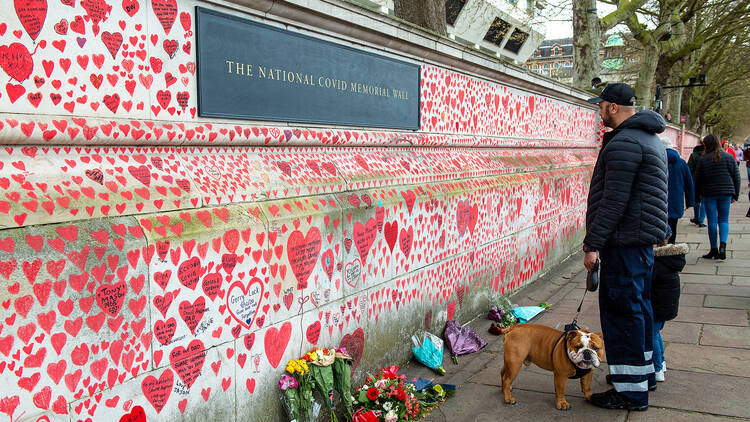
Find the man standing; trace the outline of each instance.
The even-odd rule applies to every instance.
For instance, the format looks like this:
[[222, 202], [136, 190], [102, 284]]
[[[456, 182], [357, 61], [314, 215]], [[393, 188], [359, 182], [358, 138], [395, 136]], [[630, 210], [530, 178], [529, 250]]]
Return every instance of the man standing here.
[[652, 341], [653, 319], [650, 296], [653, 261], [653, 245], [667, 238], [667, 158], [665, 149], [656, 134], [664, 131], [666, 124], [660, 115], [652, 111], [635, 112], [635, 92], [629, 85], [621, 83], [607, 85], [599, 97], [590, 99], [589, 103], [598, 104], [603, 123], [614, 130], [604, 134], [602, 147], [596, 162], [591, 181], [586, 219], [587, 231], [584, 241], [584, 265], [591, 272], [597, 259], [601, 259], [599, 302], [601, 324], [613, 390], [592, 395], [590, 402], [597, 406], [610, 409], [644, 410], [648, 408], [648, 391], [656, 386], [652, 358]]

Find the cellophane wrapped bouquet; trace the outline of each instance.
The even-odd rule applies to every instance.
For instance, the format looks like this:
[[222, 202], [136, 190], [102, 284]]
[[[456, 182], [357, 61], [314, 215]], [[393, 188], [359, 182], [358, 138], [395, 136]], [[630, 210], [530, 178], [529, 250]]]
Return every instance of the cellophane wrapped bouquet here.
[[289, 361], [286, 367], [287, 373], [282, 376], [279, 382], [281, 401], [291, 422], [313, 422], [317, 418], [320, 408], [313, 395], [313, 391], [317, 390], [328, 410], [331, 422], [337, 422], [336, 409], [334, 401], [334, 390], [338, 392], [342, 398], [343, 407], [342, 411], [347, 418], [351, 418], [352, 412], [351, 381], [351, 357], [347, 354], [345, 349], [314, 348], [299, 359]]
[[416, 394], [414, 385], [406, 382], [404, 374], [398, 374], [398, 366], [383, 367], [377, 376], [368, 374], [365, 383], [356, 390], [354, 396], [355, 400], [353, 422], [390, 422], [411, 421], [419, 418], [422, 410], [421, 404]]

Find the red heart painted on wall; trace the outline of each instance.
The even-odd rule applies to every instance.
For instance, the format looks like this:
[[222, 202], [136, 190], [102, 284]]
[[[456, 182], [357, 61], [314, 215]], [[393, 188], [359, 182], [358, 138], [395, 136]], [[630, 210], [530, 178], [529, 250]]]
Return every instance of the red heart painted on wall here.
[[292, 324], [288, 321], [283, 323], [280, 329], [272, 327], [267, 330], [264, 337], [264, 345], [267, 358], [270, 364], [274, 369], [277, 368], [283, 356], [291, 336], [292, 328]]
[[30, 53], [24, 45], [19, 43], [13, 43], [8, 46], [0, 46], [0, 65], [9, 76], [19, 82], [22, 82], [28, 78], [33, 70], [33, 60]]
[[342, 339], [339, 346], [341, 348], [345, 348], [347, 352], [352, 358], [352, 373], [354, 373], [361, 360], [364, 349], [364, 332], [362, 328], [357, 328], [353, 333], [345, 335]]
[[47, 0], [15, 0], [14, 3], [16, 13], [22, 25], [30, 37], [35, 40], [42, 29], [47, 13]]
[[165, 32], [168, 35], [175, 21], [178, 10], [176, 0], [152, 0], [151, 2], [152, 8]]
[[120, 418], [119, 422], [147, 422], [146, 415], [144, 409], [140, 406], [135, 406], [130, 413], [125, 414]]
[[297, 289], [301, 290], [307, 287], [307, 281], [316, 264], [320, 252], [321, 242], [321, 237], [320, 232], [315, 226], [308, 230], [306, 237], [299, 229], [292, 232], [287, 242], [287, 257], [293, 272], [298, 282]]
[[143, 379], [141, 388], [144, 395], [158, 413], [162, 410], [170, 395], [174, 382], [174, 376], [171, 369], [166, 369], [158, 379], [156, 377], [149, 375]]
[[118, 32], [112, 33], [106, 31], [102, 33], [101, 38], [107, 49], [115, 60], [117, 53], [122, 45], [123, 39], [122, 34]]
[[258, 277], [253, 277], [247, 285], [239, 281], [234, 282], [227, 291], [227, 308], [233, 318], [246, 328], [250, 328], [256, 316], [262, 300], [264, 290], [263, 283]]
[[179, 346], [172, 350], [169, 357], [170, 365], [177, 373], [181, 381], [189, 388], [191, 387], [200, 374], [205, 361], [205, 356], [204, 345], [202, 341], [198, 339], [194, 339], [188, 344], [187, 348]]

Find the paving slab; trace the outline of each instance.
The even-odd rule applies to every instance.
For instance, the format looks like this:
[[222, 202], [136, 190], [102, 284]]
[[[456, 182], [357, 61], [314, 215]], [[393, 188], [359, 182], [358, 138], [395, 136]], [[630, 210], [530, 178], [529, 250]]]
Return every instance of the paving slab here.
[[684, 273], [680, 274], [680, 279], [682, 283], [714, 284], [721, 285], [730, 285], [732, 282], [732, 275], [719, 275], [697, 274], [689, 273], [687, 267]]
[[[583, 422], [598, 421], [626, 421], [627, 411], [607, 410], [598, 408], [589, 404], [581, 397], [574, 395], [565, 395], [572, 408], [567, 411], [556, 410], [554, 394], [527, 390], [514, 386], [512, 393], [517, 402], [515, 405], [505, 405], [500, 386], [470, 383], [462, 386], [458, 390], [455, 396], [451, 397], [447, 402], [439, 407], [445, 419], [441, 419], [437, 416], [433, 419], [424, 420], [441, 421], [493, 422], [504, 421], [579, 421]], [[451, 401], [461, 404], [452, 405]]]
[[703, 306], [703, 302], [706, 296], [702, 295], [692, 294], [687, 294], [681, 293], [679, 300], [680, 305], [687, 306]]
[[661, 332], [663, 341], [670, 343], [673, 342], [677, 343], [698, 344], [702, 329], [703, 324], [695, 323], [678, 322], [673, 320], [667, 322]]
[[700, 340], [701, 345], [739, 348], [750, 349], [750, 327], [735, 327], [716, 325], [711, 325], [705, 324], [702, 333]]
[[680, 275], [691, 274], [717, 275], [717, 266], [713, 260], [709, 261], [701, 259], [697, 264], [688, 266], [685, 267]]
[[733, 279], [732, 285], [739, 286], [750, 286], [750, 277], [746, 276], [734, 276]]
[[735, 309], [746, 310], [750, 309], [750, 297], [735, 297], [723, 296], [707, 295], [705, 299], [704, 306], [711, 308], [718, 308]]
[[630, 412], [627, 418], [627, 422], [649, 422], [658, 421], [681, 422], [736, 422], [738, 419], [734, 417], [722, 416], [717, 416], [706, 413], [694, 412], [664, 408], [659, 408], [651, 405], [646, 412]]
[[[668, 363], [668, 373], [672, 373], [672, 369], [715, 374], [745, 377], [750, 377], [750, 350], [733, 348], [674, 343], [665, 344], [665, 359]], [[750, 416], [750, 408], [748, 411]]]
[[709, 308], [685, 306], [680, 305], [678, 316], [673, 321], [684, 322], [690, 322], [742, 326], [748, 326], [748, 313], [742, 310], [731, 309]]
[[744, 265], [746, 266], [718, 266], [718, 274], [721, 275], [745, 276], [750, 276], [750, 266]]
[[750, 410], [748, 406], [748, 391], [750, 391], [750, 378], [675, 370], [670, 366], [665, 375], [666, 381], [658, 384], [657, 390], [649, 395], [650, 406], [661, 407], [713, 414], [713, 415], [746, 418], [750, 417]]
[[750, 286], [734, 286], [712, 285], [689, 283], [685, 283], [682, 289], [682, 293], [693, 294], [703, 294], [746, 297], [750, 295]]

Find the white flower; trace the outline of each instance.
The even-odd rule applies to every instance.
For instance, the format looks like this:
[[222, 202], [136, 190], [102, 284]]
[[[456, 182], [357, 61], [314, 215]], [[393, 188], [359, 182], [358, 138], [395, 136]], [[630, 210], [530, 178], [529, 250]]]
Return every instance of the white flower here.
[[384, 403], [383, 407], [386, 411], [390, 411], [392, 407], [392, 403], [391, 402], [388, 402]]
[[389, 410], [385, 416], [385, 422], [396, 422], [398, 418], [398, 416], [392, 409], [390, 412]]

